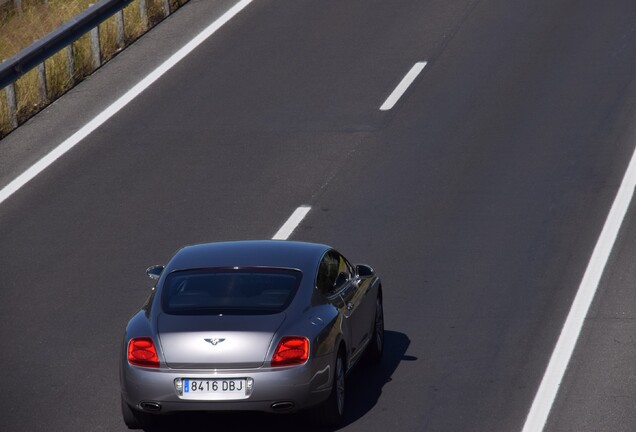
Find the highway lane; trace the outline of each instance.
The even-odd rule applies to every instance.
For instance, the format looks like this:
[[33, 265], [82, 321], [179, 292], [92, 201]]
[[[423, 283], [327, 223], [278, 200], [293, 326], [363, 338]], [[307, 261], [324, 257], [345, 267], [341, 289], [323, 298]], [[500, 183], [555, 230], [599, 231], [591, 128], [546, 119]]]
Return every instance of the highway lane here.
[[[581, 335], [553, 408], [553, 412], [546, 426], [546, 431], [594, 431], [598, 430], [631, 431], [636, 423], [633, 406], [634, 380], [633, 367], [634, 347], [634, 319], [636, 312], [634, 305], [634, 202], [632, 201], [595, 297], [582, 329]], [[636, 141], [636, 130], [632, 121], [632, 126], [626, 128], [625, 135]], [[634, 83], [627, 92], [633, 94]], [[633, 106], [633, 100], [628, 102]]]
[[[591, 1], [485, 1], [475, 2], [400, 2], [358, 2], [260, 1], [251, 6], [129, 106], [0, 208], [1, 317], [0, 337], [7, 348], [0, 355], [2, 381], [12, 390], [2, 394], [1, 430], [124, 430], [118, 412], [117, 358], [122, 327], [147, 294], [149, 284], [142, 271], [149, 264], [164, 262], [178, 246], [198, 241], [271, 237], [297, 205], [308, 204], [313, 208], [292, 238], [330, 243], [352, 258], [372, 263], [385, 279], [389, 352], [380, 371], [357, 371], [351, 378], [353, 402], [346, 430], [520, 430], [553, 345], [633, 147], [635, 43], [631, 35], [636, 7], [625, 0], [606, 5]], [[256, 416], [201, 416], [172, 419], [171, 428], [182, 424], [293, 429], [305, 425], [302, 416], [285, 419]], [[381, 113], [378, 107], [414, 62], [428, 59], [427, 69], [391, 112]], [[570, 430], [579, 399], [566, 397], [559, 410], [550, 430]], [[617, 422], [628, 429], [635, 422], [625, 408]], [[612, 399], [604, 399], [600, 409], [612, 410]], [[577, 352], [577, 363], [590, 358]]]
[[[634, 9], [625, 4], [598, 8], [587, 2], [576, 10], [553, 6], [568, 14], [567, 22], [559, 24], [560, 14], [542, 23], [539, 18], [551, 7], [546, 3], [522, 12], [529, 18], [523, 27], [513, 20], [516, 15], [500, 3], [487, 6], [507, 17], [518, 27], [505, 38], [495, 30], [507, 24], [476, 18], [487, 9], [479, 7], [429, 70], [424, 79], [377, 143], [365, 149], [377, 163], [360, 167], [350, 179], [373, 173], [364, 188], [367, 197], [354, 203], [358, 215], [374, 214], [346, 236], [356, 238], [353, 250], [374, 246], [369, 262], [391, 258], [387, 277], [406, 268], [413, 269], [412, 278], [397, 276], [411, 286], [400, 299], [398, 315], [412, 313], [418, 317], [403, 328], [411, 340], [410, 354], [427, 362], [419, 368], [412, 363], [401, 364], [397, 375], [401, 377], [388, 398], [411, 401], [417, 418], [402, 422], [406, 429], [435, 430], [520, 430], [534, 392], [633, 148], [633, 64], [627, 65], [619, 50], [634, 50], [630, 36]], [[601, 376], [590, 380], [596, 360], [579, 380], [586, 382], [588, 404], [581, 408], [576, 397], [569, 399], [571, 414], [549, 430], [615, 430], [602, 426], [609, 415], [593, 417], [600, 412], [615, 414], [612, 423], [627, 431], [634, 428], [630, 399], [624, 398], [619, 410], [612, 399], [592, 396]], [[326, 198], [333, 210], [346, 207], [345, 187]], [[632, 372], [625, 362], [627, 351], [613, 381], [616, 390]], [[337, 217], [321, 214], [317, 223], [326, 226], [344, 225], [348, 215]], [[586, 423], [568, 421], [587, 407]], [[469, 46], [472, 54], [454, 52], [455, 44]], [[375, 232], [375, 243], [362, 238], [364, 232]], [[327, 237], [331, 242], [345, 234], [336, 231]], [[370, 429], [381, 417], [368, 416]], [[628, 385], [613, 395], [631, 393]], [[486, 55], [498, 51], [500, 60]], [[408, 281], [422, 274], [416, 285]], [[483, 42], [471, 46], [469, 38]], [[372, 200], [383, 196], [381, 206]], [[412, 390], [402, 399], [404, 388]], [[546, 28], [556, 29], [546, 36]]]
[[552, 414], [545, 431], [596, 431], [600, 430], [631, 431], [636, 423], [634, 411], [634, 364], [635, 336], [634, 320], [636, 313], [634, 298], [634, 204], [627, 215], [628, 223], [622, 231], [595, 300], [585, 322], [580, 339], [556, 400], [553, 411], [559, 415]]

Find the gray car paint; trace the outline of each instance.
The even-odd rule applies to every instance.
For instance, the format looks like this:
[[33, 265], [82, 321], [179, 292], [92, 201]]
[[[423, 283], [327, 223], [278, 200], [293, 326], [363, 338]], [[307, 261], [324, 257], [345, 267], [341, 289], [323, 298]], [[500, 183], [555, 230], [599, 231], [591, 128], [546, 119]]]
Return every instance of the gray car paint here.
[[[158, 333], [163, 353], [168, 367], [178, 369], [215, 368], [221, 369], [234, 368], [255, 368], [263, 365], [273, 337], [285, 318], [285, 314], [239, 316], [233, 315], [214, 316], [202, 315], [171, 315], [163, 313], [158, 316]], [[222, 340], [213, 345], [205, 339], [213, 339]]]
[[[363, 278], [356, 277], [340, 292], [328, 299], [315, 289], [315, 276], [321, 257], [331, 248], [325, 245], [283, 241], [251, 241], [197, 245], [183, 248], [170, 260], [144, 308], [129, 321], [123, 340], [120, 372], [122, 400], [135, 409], [142, 409], [140, 403], [151, 401], [161, 405], [161, 413], [195, 410], [244, 410], [273, 411], [272, 404], [278, 401], [290, 401], [293, 405], [291, 412], [318, 404], [325, 400], [330, 392], [337, 351], [341, 344], [345, 347], [348, 370], [359, 360], [373, 327], [374, 313], [368, 313], [378, 294], [380, 279], [375, 275]], [[196, 362], [186, 356], [173, 358], [170, 346], [180, 335], [160, 337], [161, 316], [160, 291], [167, 274], [175, 270], [212, 267], [255, 267], [259, 266], [284, 267], [298, 269], [304, 273], [301, 284], [295, 297], [284, 313], [278, 329], [274, 329], [280, 317], [273, 318], [263, 335], [257, 337], [251, 323], [240, 324], [236, 319], [237, 331], [244, 330], [246, 339], [258, 341], [259, 348], [250, 354], [240, 350], [219, 363], [203, 361], [197, 368], [192, 368]], [[182, 400], [175, 390], [174, 379], [185, 378], [253, 378], [255, 383], [253, 393], [246, 400], [195, 402]], [[310, 359], [303, 365], [273, 368], [268, 364], [281, 337], [289, 335], [304, 335], [310, 340]], [[154, 339], [161, 365], [158, 369], [129, 365], [125, 348], [132, 337], [150, 336]], [[193, 317], [185, 317], [184, 324], [174, 324], [186, 329], [186, 342], [174, 344], [182, 349], [193, 350], [188, 344], [198, 344], [197, 337], [202, 339], [213, 337], [221, 330], [231, 328], [211, 326], [207, 332], [202, 323], [185, 323]], [[261, 361], [264, 342], [269, 341], [267, 352]], [[163, 344], [170, 339], [167, 356]]]

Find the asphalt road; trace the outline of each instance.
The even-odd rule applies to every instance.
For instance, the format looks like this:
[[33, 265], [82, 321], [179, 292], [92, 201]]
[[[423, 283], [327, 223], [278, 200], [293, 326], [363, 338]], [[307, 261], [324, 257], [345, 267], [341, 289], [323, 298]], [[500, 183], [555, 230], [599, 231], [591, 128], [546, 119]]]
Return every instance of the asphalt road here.
[[[379, 369], [359, 369], [352, 376], [347, 431], [520, 431], [636, 141], [636, 4], [631, 0], [457, 0], [348, 0], [257, 0], [114, 117], [0, 206], [0, 383], [0, 431], [125, 431], [119, 412], [118, 360], [120, 340], [126, 321], [142, 305], [151, 284], [143, 272], [148, 265], [166, 262], [175, 250], [184, 244], [231, 239], [270, 238], [298, 205], [313, 207], [291, 238], [331, 244], [354, 261], [371, 263], [384, 279], [388, 352]], [[634, 355], [636, 351], [636, 268], [636, 221], [632, 205], [547, 424], [547, 431], [636, 431]], [[231, 1], [193, 1], [65, 97], [0, 142], [0, 185], [70, 133], [157, 63], [229, 7]], [[296, 430], [309, 428], [303, 415], [286, 417], [251, 415], [178, 416], [167, 422], [167, 430], [216, 428]], [[379, 107], [408, 70], [418, 60], [429, 63], [393, 109], [382, 113]]]

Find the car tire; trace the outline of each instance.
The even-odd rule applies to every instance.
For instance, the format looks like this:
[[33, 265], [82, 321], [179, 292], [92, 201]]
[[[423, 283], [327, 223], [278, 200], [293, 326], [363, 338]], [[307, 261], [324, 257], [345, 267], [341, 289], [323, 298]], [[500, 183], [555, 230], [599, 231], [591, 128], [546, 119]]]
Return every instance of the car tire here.
[[135, 429], [152, 430], [156, 425], [156, 420], [154, 415], [139, 411], [132, 408], [129, 404], [124, 401], [123, 396], [121, 399], [121, 405], [122, 415], [124, 422], [129, 429]]
[[122, 396], [121, 401], [121, 405], [122, 417], [124, 422], [129, 429], [140, 429], [140, 424], [139, 424], [132, 408], [126, 403]]
[[325, 402], [317, 407], [313, 412], [315, 421], [323, 426], [330, 427], [337, 427], [341, 425], [344, 419], [346, 396], [346, 366], [344, 350], [341, 348], [336, 359], [334, 370], [334, 375], [332, 387], [329, 397]]
[[369, 344], [368, 355], [369, 360], [374, 363], [379, 363], [382, 358], [384, 350], [384, 315], [382, 299], [379, 295], [376, 300], [376, 306], [373, 327], [372, 338]]

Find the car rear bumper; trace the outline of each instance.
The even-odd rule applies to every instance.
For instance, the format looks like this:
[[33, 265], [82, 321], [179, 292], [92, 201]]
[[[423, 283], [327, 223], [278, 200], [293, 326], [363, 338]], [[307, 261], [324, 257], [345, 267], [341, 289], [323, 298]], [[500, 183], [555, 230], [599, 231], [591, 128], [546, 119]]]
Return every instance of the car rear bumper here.
[[[124, 363], [121, 372], [122, 396], [125, 402], [135, 409], [160, 413], [166, 413], [182, 411], [235, 411], [292, 412], [318, 404], [327, 398], [331, 389], [332, 375], [331, 355], [317, 358], [313, 358], [304, 365], [286, 367], [226, 370], [200, 370], [139, 367]], [[175, 380], [180, 378], [197, 379], [235, 379], [248, 378], [254, 380], [251, 394], [247, 398], [236, 400], [194, 400], [184, 399], [176, 389]]]

